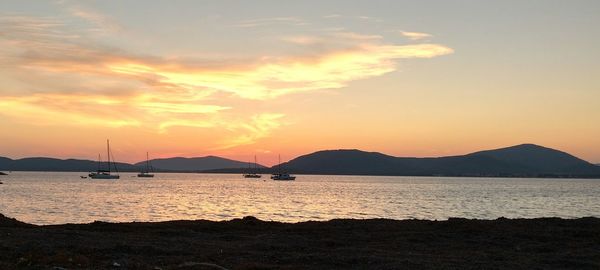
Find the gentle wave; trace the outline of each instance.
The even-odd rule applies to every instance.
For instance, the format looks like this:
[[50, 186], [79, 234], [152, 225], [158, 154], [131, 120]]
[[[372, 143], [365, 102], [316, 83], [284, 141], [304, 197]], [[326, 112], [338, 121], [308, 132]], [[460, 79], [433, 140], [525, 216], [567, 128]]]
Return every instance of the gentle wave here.
[[350, 218], [431, 219], [442, 220], [451, 217], [494, 219], [499, 217], [520, 218], [551, 217], [572, 218], [590, 216], [600, 217], [600, 180], [578, 179], [463, 178], [429, 177], [323, 176], [319, 175], [299, 175], [296, 181], [271, 181], [266, 174], [263, 179], [244, 179], [240, 175], [222, 174], [178, 174], [160, 173], [154, 178], [146, 179], [136, 178], [135, 174], [123, 173], [120, 180], [101, 180], [79, 179], [80, 173], [56, 172], [15, 172], [0, 179], [5, 183], [0, 186], [0, 212], [23, 221], [38, 224], [85, 223], [97, 220], [114, 222], [141, 221], [191, 220], [195, 219], [224, 220], [252, 216], [265, 220], [293, 222], [312, 220], [328, 220], [336, 218]]

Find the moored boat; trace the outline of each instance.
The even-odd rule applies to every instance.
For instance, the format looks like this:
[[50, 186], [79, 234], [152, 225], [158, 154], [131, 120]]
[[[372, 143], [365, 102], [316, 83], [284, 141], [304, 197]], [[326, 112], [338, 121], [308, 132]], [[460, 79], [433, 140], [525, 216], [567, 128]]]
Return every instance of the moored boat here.
[[107, 170], [100, 170], [101, 162], [99, 159], [99, 167], [97, 171], [89, 173], [88, 176], [92, 179], [119, 179], [120, 177], [117, 170], [116, 165], [114, 162], [112, 164], [114, 167], [116, 174], [111, 173], [111, 162], [110, 158], [111, 156], [109, 140], [107, 140]]
[[[256, 156], [254, 156], [254, 170], [252, 170], [247, 173], [243, 174], [243, 177], [246, 178], [260, 178], [263, 176], [256, 172], [258, 169], [257, 161], [256, 160]], [[249, 171], [251, 166], [249, 164]]]
[[142, 169], [140, 173], [137, 174], [137, 177], [149, 178], [154, 177], [154, 174], [150, 173], [152, 169], [151, 164], [150, 166], [148, 153], [147, 151], [147, 158], [145, 166], [146, 167]]
[[271, 175], [271, 179], [273, 180], [282, 181], [291, 181], [296, 179], [296, 177], [286, 172], [282, 172], [281, 160], [281, 156], [279, 154], [279, 161], [278, 168], [278, 172]]
[[296, 178], [296, 177], [291, 175], [287, 173], [275, 173], [277, 174], [272, 174], [271, 179], [276, 180], [281, 180], [281, 181], [285, 180], [289, 181], [297, 179]]

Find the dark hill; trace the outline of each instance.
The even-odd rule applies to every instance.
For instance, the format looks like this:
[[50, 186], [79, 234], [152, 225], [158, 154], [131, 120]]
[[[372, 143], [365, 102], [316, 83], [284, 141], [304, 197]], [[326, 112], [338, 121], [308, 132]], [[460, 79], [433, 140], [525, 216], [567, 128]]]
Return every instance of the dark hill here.
[[[221, 169], [248, 168], [249, 163], [213, 156], [207, 156], [205, 157], [185, 158], [181, 157], [149, 160], [153, 167], [163, 170], [178, 171], [201, 171]], [[138, 166], [145, 166], [145, 161], [134, 164]], [[259, 168], [265, 168], [261, 165], [258, 165]]]
[[567, 153], [560, 151], [532, 144], [524, 144], [516, 146], [492, 150], [477, 152], [468, 155], [471, 156], [487, 156], [502, 161], [519, 164], [529, 169], [536, 170], [547, 173], [558, 173], [576, 171], [590, 169], [596, 169], [590, 166], [591, 164]]
[[541, 176], [570, 177], [574, 176], [589, 177], [600, 176], [600, 168], [564, 152], [531, 144], [525, 144], [516, 146], [499, 149], [478, 152], [461, 156], [454, 156], [434, 158], [409, 158], [388, 156], [380, 153], [355, 150], [331, 150], [321, 151], [299, 157], [281, 165], [284, 169], [294, 173], [327, 174], [392, 175], [436, 175], [459, 176]]
[[[53, 158], [39, 157], [33, 157], [31, 158], [26, 158], [14, 160], [7, 158], [0, 158], [0, 170], [29, 171], [94, 171], [98, 169], [98, 162], [89, 160], [67, 159], [66, 160]], [[139, 169], [131, 164], [123, 163], [116, 163], [117, 169], [120, 171], [136, 171]], [[105, 168], [107, 163], [103, 163], [101, 168]]]

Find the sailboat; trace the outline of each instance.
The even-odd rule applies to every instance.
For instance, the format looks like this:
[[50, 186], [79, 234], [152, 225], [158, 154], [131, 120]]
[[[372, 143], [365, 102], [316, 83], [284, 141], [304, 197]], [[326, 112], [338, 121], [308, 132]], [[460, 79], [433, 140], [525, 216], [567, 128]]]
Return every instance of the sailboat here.
[[101, 162], [99, 159], [99, 166], [97, 172], [92, 172], [87, 175], [92, 179], [119, 179], [120, 177], [117, 170], [116, 165], [113, 160], [113, 164], [115, 171], [118, 174], [111, 174], [111, 162], [110, 158], [111, 156], [109, 140], [107, 140], [107, 170], [104, 170], [100, 169], [100, 166]]
[[[245, 179], [246, 178], [260, 178], [263, 176], [255, 172], [258, 170], [257, 160], [256, 162], [256, 156], [254, 156], [254, 171], [251, 171], [250, 172], [243, 175]], [[250, 166], [249, 165], [249, 169], [250, 171]]]
[[147, 154], [147, 158], [145, 168], [143, 168], [141, 172], [137, 174], [137, 177], [154, 177], [154, 174], [153, 174], [149, 172], [153, 169], [152, 168], [149, 162], [148, 151]]
[[295, 180], [296, 178], [296, 177], [285, 172], [282, 172], [281, 167], [281, 156], [279, 155], [278, 173], [275, 173], [271, 175], [271, 179], [281, 181], [288, 181]]

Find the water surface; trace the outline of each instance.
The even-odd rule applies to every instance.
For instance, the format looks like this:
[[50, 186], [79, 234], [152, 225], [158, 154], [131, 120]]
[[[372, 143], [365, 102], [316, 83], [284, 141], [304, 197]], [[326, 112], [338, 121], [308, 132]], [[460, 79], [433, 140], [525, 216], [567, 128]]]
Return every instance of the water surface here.
[[0, 186], [0, 213], [26, 222], [38, 224], [81, 223], [96, 221], [161, 221], [179, 219], [227, 220], [251, 215], [261, 219], [292, 222], [311, 220], [326, 220], [337, 218], [446, 219], [450, 217], [493, 219], [500, 217], [520, 218], [551, 217], [572, 218], [590, 216], [600, 217], [600, 180], [582, 179], [461, 178], [431, 177], [392, 177], [299, 175], [296, 181], [271, 181], [266, 174], [261, 180], [243, 178], [239, 175], [227, 174], [194, 174], [160, 173], [154, 178], [138, 178], [133, 174], [123, 173], [120, 180], [102, 180], [80, 179], [81, 173], [59, 172], [14, 172], [10, 175], [0, 177], [4, 184]]

